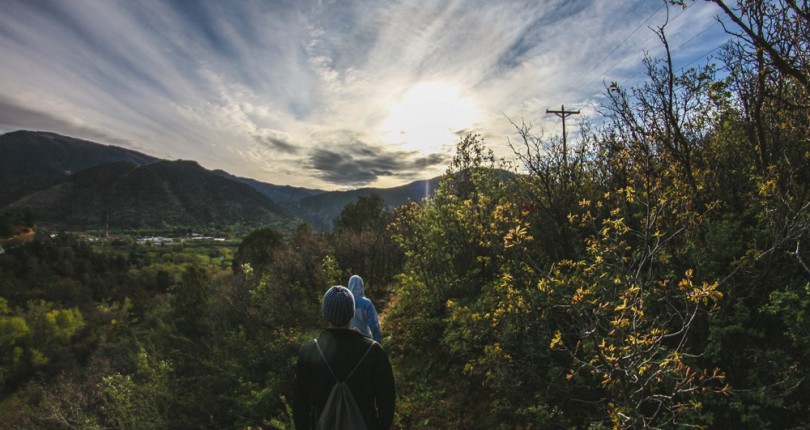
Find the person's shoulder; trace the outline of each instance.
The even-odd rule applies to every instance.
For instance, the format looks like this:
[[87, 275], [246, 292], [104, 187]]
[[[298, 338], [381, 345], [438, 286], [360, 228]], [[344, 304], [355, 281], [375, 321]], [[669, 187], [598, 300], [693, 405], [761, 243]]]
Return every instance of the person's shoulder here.
[[341, 333], [341, 339], [348, 344], [352, 345], [351, 348], [357, 348], [368, 349], [374, 345], [372, 344], [378, 343], [371, 338], [365, 335], [356, 329], [351, 329], [349, 330], [343, 330]]
[[369, 338], [368, 341], [369, 346], [367, 346], [368, 350], [368, 360], [370, 365], [379, 370], [390, 366], [390, 362], [388, 356], [383, 347], [380, 343], [373, 340]]
[[301, 345], [299, 349], [299, 355], [304, 355], [309, 352], [316, 349], [316, 343], [315, 345], [316, 340], [313, 338], [314, 339], [305, 340]]
[[366, 336], [362, 336], [362, 342], [365, 349], [368, 349], [370, 354], [378, 355], [383, 354], [381, 355], [386, 355], [385, 351], [381, 344], [372, 338]]
[[371, 338], [359, 332], [356, 333], [360, 336], [358, 336], [358, 342], [360, 343], [367, 348], [372, 347], [374, 343], [378, 343]]
[[325, 330], [318, 335], [310, 338], [303, 341], [299, 350], [299, 355], [303, 356], [308, 355], [318, 354], [318, 343], [329, 342], [329, 333]]

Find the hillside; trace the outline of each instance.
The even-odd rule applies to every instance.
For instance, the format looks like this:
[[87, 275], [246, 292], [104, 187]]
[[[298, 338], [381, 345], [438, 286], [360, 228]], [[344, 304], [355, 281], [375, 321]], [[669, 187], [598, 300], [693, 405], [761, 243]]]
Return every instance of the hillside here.
[[277, 205], [248, 186], [219, 176], [190, 161], [161, 161], [142, 166], [125, 161], [106, 164], [81, 171], [50, 187], [32, 194], [12, 204], [10, 208], [31, 208], [41, 221], [58, 226], [85, 228], [104, 226], [127, 228], [187, 226], [222, 226], [237, 223], [252, 225], [268, 224], [289, 227], [296, 222]]
[[312, 196], [324, 193], [326, 191], [315, 189], [311, 189], [300, 187], [296, 187], [285, 185], [277, 185], [259, 181], [253, 179], [236, 176], [221, 170], [213, 170], [214, 173], [226, 178], [244, 183], [275, 202], [282, 205], [297, 202], [306, 197]]
[[366, 197], [372, 194], [380, 195], [389, 207], [395, 208], [409, 201], [419, 201], [432, 195], [438, 186], [441, 178], [437, 177], [428, 180], [416, 181], [402, 186], [390, 188], [366, 188], [344, 191], [327, 191], [297, 187], [276, 185], [262, 182], [252, 179], [235, 176], [217, 169], [217, 174], [246, 184], [275, 202], [289, 213], [293, 213], [309, 223], [318, 230], [325, 231], [331, 230], [333, 221], [345, 206], [361, 197]]
[[159, 159], [138, 152], [110, 145], [105, 145], [47, 132], [17, 131], [0, 135], [0, 206], [13, 202], [32, 192], [40, 190], [56, 183], [73, 174], [92, 167], [114, 162], [125, 161], [140, 165], [152, 163]]
[[320, 194], [302, 198], [297, 204], [300, 214], [311, 224], [317, 228], [324, 230], [331, 230], [332, 222], [340, 213], [343, 207], [359, 198], [375, 194], [380, 195], [389, 207], [395, 208], [409, 201], [420, 201], [434, 193], [440, 182], [441, 178], [437, 177], [428, 180], [418, 181], [394, 188], [363, 188], [355, 190], [327, 192]]

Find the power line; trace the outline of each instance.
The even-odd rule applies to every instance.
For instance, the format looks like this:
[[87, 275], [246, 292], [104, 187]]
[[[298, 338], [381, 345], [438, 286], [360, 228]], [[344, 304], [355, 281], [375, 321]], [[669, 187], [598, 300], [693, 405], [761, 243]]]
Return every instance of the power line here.
[[591, 68], [589, 70], [586, 74], [586, 76], [592, 72], [605, 60], [609, 57], [631, 37], [645, 24], [667, 4], [663, 4], [651, 14], [617, 45], [613, 49]]
[[[603, 76], [607, 74], [624, 61], [627, 57], [636, 53], [636, 48], [642, 47], [648, 43], [655, 35], [654, 32], [641, 42], [636, 44], [625, 53], [615, 62], [602, 73]], [[578, 87], [591, 76], [596, 67], [603, 62], [605, 58], [604, 58], [598, 62], [596, 66], [592, 67], [589, 72], [584, 75], [577, 83], [574, 87]], [[663, 5], [649, 17], [630, 34], [632, 35], [639, 29], [653, 16], [661, 10], [665, 6]], [[678, 14], [669, 21], [669, 23], [675, 22], [679, 18], [685, 13], [687, 9], [682, 9]], [[619, 47], [617, 46], [608, 56], [609, 56]], [[626, 40], [630, 37], [628, 36], [625, 40]]]
[[680, 45], [672, 50], [673, 52], [679, 49], [684, 46], [688, 43], [702, 35], [711, 29], [718, 24], [722, 22], [720, 21], [715, 21], [714, 23], [710, 25], [706, 28], [689, 39], [680, 44]]
[[[712, 53], [717, 50], [723, 47], [726, 43], [725, 41], [719, 45], [715, 47], [703, 54], [697, 57], [690, 62], [680, 67], [680, 70], [686, 69], [688, 67], [700, 60], [707, 57]], [[642, 69], [637, 72], [633, 75], [625, 79], [625, 81], [630, 81], [646, 70]]]
[[[605, 75], [612, 70], [617, 66], [623, 62], [628, 56], [634, 53], [632, 50], [620, 58], [620, 60], [615, 63], [609, 68], [602, 74]], [[634, 48], [643, 46], [653, 38], [656, 34], [655, 32], [649, 36], [641, 43], [635, 46]], [[686, 12], [686, 9], [682, 9], [670, 22], [675, 22], [682, 14]]]
[[652, 13], [640, 24], [605, 56], [601, 59], [585, 73], [583, 74], [574, 86], [576, 88], [580, 87], [581, 84], [589, 78], [599, 65], [603, 63], [607, 59], [618, 49], [643, 26], [664, 7], [667, 5], [663, 4]]
[[[671, 52], [673, 53], [679, 50], [693, 40], [702, 35], [711, 29], [718, 24], [722, 23], [722, 20], [716, 21], [705, 28], [694, 36], [678, 45], [677, 47], [672, 49]], [[695, 58], [688, 63], [680, 67], [681, 70], [685, 69], [700, 60], [707, 57], [712, 53], [723, 47], [727, 42], [727, 40], [721, 43], [703, 54]], [[646, 70], [642, 69], [637, 72], [631, 76], [625, 79], [625, 81], [630, 81], [640, 74]]]
[[683, 66], [681, 66], [681, 70], [682, 70], [690, 66], [696, 62], [710, 55], [710, 54], [726, 45], [727, 42], [724, 42], [709, 51], [700, 56]]

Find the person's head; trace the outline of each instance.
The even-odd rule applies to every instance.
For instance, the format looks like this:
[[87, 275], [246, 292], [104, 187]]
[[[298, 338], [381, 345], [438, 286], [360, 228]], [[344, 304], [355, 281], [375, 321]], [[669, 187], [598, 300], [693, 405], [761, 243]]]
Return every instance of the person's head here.
[[323, 298], [322, 312], [325, 320], [330, 326], [335, 327], [348, 328], [354, 315], [355, 309], [354, 297], [348, 288], [338, 285], [330, 288], [325, 294]]
[[365, 295], [364, 288], [364, 283], [362, 279], [359, 275], [352, 275], [348, 282], [348, 288], [356, 298], [361, 297]]

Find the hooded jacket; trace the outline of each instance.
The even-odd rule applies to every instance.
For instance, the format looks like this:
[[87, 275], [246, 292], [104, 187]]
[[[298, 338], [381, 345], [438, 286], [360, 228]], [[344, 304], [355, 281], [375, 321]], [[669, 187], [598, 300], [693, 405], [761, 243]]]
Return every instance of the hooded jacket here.
[[[293, 414], [296, 430], [314, 429], [320, 415], [337, 378], [348, 385], [369, 429], [389, 429], [392, 424], [396, 398], [394, 378], [390, 362], [381, 345], [353, 330], [338, 328], [328, 328], [319, 335], [317, 347], [314, 341], [307, 342], [300, 350], [297, 363], [295, 389], [293, 404]], [[345, 379], [356, 365], [357, 368], [348, 380]], [[323, 350], [323, 358], [318, 351], [318, 346]], [[336, 373], [334, 378], [330, 372], [329, 367]], [[368, 350], [368, 355], [362, 358]]]
[[365, 297], [364, 287], [364, 283], [361, 277], [357, 275], [353, 275], [349, 280], [348, 287], [355, 299], [355, 315], [351, 323], [351, 327], [372, 338], [377, 342], [381, 342], [381, 332], [377, 312], [371, 300]]

